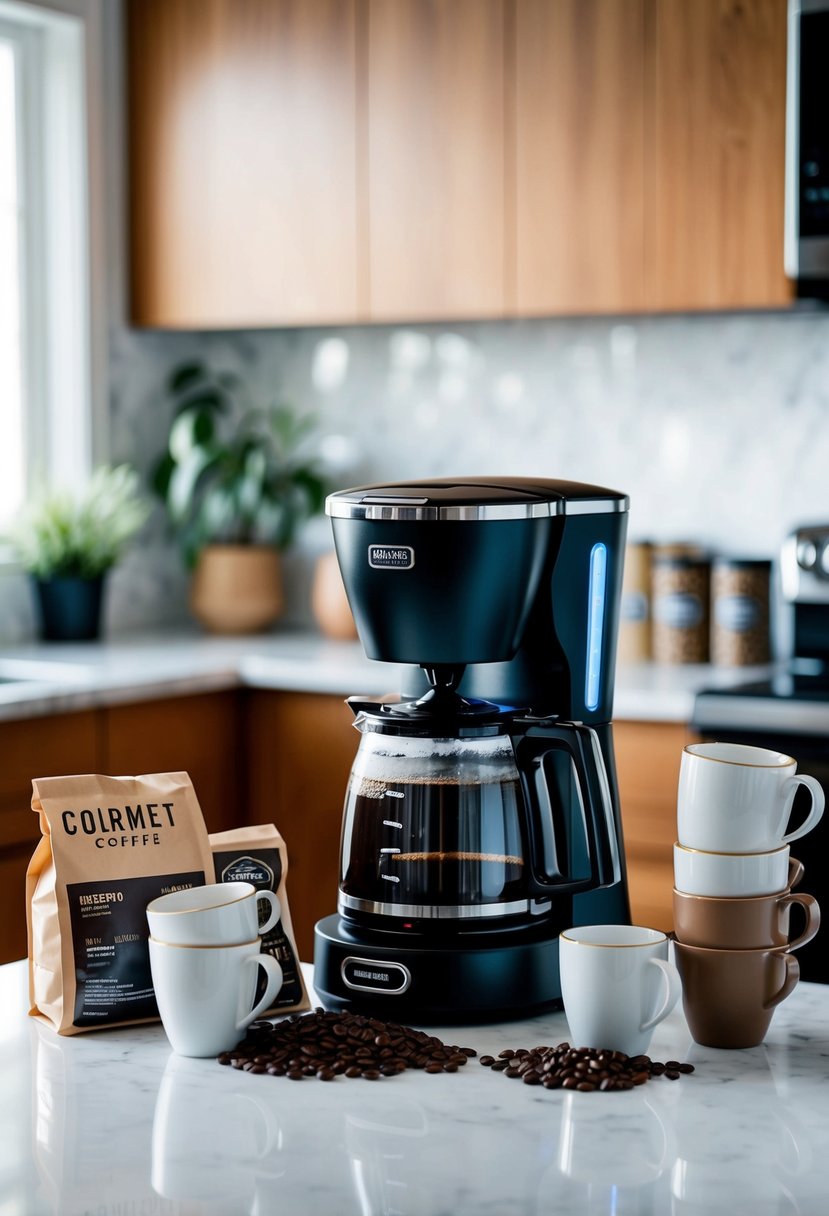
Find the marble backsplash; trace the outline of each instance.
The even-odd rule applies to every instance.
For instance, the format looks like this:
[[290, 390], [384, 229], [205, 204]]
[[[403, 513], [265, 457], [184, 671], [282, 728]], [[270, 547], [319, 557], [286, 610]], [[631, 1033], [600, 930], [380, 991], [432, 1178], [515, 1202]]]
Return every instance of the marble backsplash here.
[[[319, 417], [322, 455], [335, 486], [379, 479], [476, 474], [549, 476], [594, 482], [625, 490], [631, 497], [630, 536], [635, 539], [693, 539], [730, 554], [774, 556], [792, 524], [829, 517], [829, 313], [805, 309], [787, 313], [529, 321], [473, 324], [209, 333], [116, 330], [111, 337], [111, 446], [113, 460], [129, 460], [146, 474], [163, 446], [173, 405], [163, 389], [170, 367], [193, 356], [244, 375], [254, 396], [264, 402], [284, 401]], [[109, 630], [120, 631], [186, 618], [186, 579], [159, 510], [141, 542], [112, 578], [107, 617]], [[320, 519], [309, 526], [288, 561], [289, 622], [307, 620], [310, 574], [315, 554], [328, 545], [327, 524]], [[23, 579], [6, 576], [0, 585], [1, 629], [8, 640], [31, 632], [31, 607]]]

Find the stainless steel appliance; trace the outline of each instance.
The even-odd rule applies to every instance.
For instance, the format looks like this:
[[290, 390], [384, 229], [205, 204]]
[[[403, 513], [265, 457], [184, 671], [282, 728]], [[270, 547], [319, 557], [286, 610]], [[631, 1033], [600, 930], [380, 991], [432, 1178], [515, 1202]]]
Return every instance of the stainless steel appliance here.
[[[798, 761], [799, 770], [813, 775], [822, 783], [829, 802], [829, 523], [799, 527], [786, 539], [781, 552], [780, 569], [783, 598], [791, 614], [792, 658], [766, 680], [750, 682], [728, 689], [706, 689], [696, 696], [692, 727], [706, 739], [752, 743], [786, 751]], [[805, 875], [798, 888], [815, 896], [825, 909], [829, 908], [829, 814], [825, 814], [815, 829], [792, 846], [792, 852], [805, 864]], [[829, 983], [827, 952], [819, 936], [798, 954], [803, 979]], [[800, 794], [795, 801], [793, 822], [798, 822]]]
[[829, 0], [789, 0], [786, 131], [785, 268], [788, 275], [804, 285], [801, 294], [824, 294], [814, 290], [816, 282], [829, 283]]
[[564, 481], [484, 478], [362, 487], [334, 494], [327, 501], [342, 576], [367, 656], [408, 665], [400, 702], [375, 703], [351, 699], [361, 737], [345, 800], [337, 914], [320, 921], [315, 930], [315, 987], [328, 1005], [427, 1019], [514, 1016], [559, 1004], [558, 933], [570, 924], [628, 921], [629, 913], [610, 721], [628, 499], [616, 491]]

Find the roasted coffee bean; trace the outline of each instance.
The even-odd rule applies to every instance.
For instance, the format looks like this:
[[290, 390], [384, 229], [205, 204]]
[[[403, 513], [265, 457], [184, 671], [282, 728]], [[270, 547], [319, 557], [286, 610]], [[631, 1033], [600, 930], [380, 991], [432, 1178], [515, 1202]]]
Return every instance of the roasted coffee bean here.
[[328, 1081], [339, 1077], [377, 1079], [394, 1076], [408, 1068], [423, 1069], [431, 1073], [456, 1071], [478, 1053], [473, 1049], [443, 1042], [439, 1037], [395, 1023], [348, 1012], [336, 1013], [317, 1008], [311, 1014], [291, 1016], [275, 1024], [257, 1023], [234, 1051], [221, 1053], [220, 1062], [258, 1075], [287, 1076], [297, 1080], [309, 1075]]
[[679, 1079], [682, 1072], [692, 1071], [694, 1067], [671, 1060], [667, 1066], [643, 1054], [629, 1057], [622, 1052], [582, 1047], [574, 1048], [565, 1043], [554, 1048], [542, 1045], [531, 1048], [505, 1049], [497, 1060], [489, 1056], [482, 1057], [481, 1062], [488, 1064], [492, 1071], [502, 1071], [510, 1078], [518, 1077], [530, 1084], [540, 1084], [549, 1089], [568, 1088], [581, 1092], [630, 1090], [662, 1075], [672, 1080]]
[[[480, 1064], [486, 1067], [491, 1067], [495, 1062], [495, 1057], [488, 1055], [482, 1055], [479, 1060]], [[229, 1063], [229, 1060], [220, 1060], [221, 1063]]]

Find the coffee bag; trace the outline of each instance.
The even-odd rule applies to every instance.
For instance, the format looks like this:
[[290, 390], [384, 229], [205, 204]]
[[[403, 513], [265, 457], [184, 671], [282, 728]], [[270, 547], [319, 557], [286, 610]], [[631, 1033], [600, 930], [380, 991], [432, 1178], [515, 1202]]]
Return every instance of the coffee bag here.
[[262, 951], [271, 954], [283, 968], [283, 983], [274, 1006], [269, 1012], [280, 1015], [310, 1009], [310, 1003], [299, 962], [289, 909], [286, 882], [288, 867], [288, 855], [284, 840], [273, 824], [241, 828], [213, 834], [209, 837], [217, 882], [244, 881], [252, 883], [257, 889], [266, 889], [276, 893], [282, 909], [280, 921], [262, 937]]
[[193, 786], [186, 772], [124, 777], [88, 775], [34, 779], [32, 807], [39, 815], [42, 835], [28, 868], [26, 882], [31, 1014], [45, 1017], [62, 1034], [73, 1034], [100, 1027], [148, 1021], [158, 1018], [150, 971], [146, 904], [163, 893], [212, 882], [212, 862], [206, 828]]

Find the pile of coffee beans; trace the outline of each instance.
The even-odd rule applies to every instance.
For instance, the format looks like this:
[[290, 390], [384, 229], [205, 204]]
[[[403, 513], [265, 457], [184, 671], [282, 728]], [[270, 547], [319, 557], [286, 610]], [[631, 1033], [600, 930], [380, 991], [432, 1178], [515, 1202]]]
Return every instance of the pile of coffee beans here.
[[630, 1057], [619, 1051], [589, 1048], [573, 1048], [565, 1041], [554, 1047], [544, 1045], [531, 1048], [504, 1049], [497, 1057], [486, 1055], [480, 1057], [481, 1064], [512, 1079], [521, 1079], [526, 1085], [540, 1085], [547, 1089], [568, 1089], [582, 1092], [628, 1090], [645, 1083], [651, 1078], [663, 1075], [672, 1081], [695, 1070], [693, 1065], [673, 1060], [664, 1063], [653, 1061], [646, 1054]]
[[398, 1024], [347, 1012], [336, 1013], [317, 1008], [312, 1013], [292, 1016], [274, 1024], [254, 1023], [246, 1037], [236, 1048], [219, 1056], [219, 1063], [256, 1074], [266, 1074], [296, 1080], [312, 1077], [329, 1082], [340, 1076], [376, 1080], [396, 1075], [408, 1069], [419, 1069], [431, 1074], [455, 1072], [477, 1053], [474, 1049], [446, 1044], [436, 1037]]

